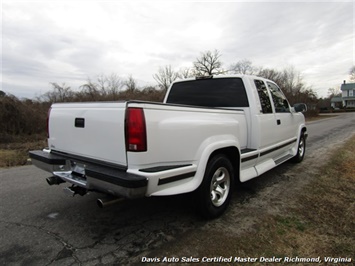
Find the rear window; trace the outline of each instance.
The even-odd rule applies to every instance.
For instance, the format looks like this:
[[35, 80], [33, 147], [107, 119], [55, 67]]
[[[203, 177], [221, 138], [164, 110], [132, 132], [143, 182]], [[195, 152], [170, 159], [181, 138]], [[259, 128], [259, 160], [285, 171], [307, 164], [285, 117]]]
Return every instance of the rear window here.
[[173, 85], [167, 99], [167, 103], [189, 105], [208, 107], [248, 107], [249, 105], [248, 100], [243, 82], [241, 78], [216, 78], [214, 79], [206, 79], [178, 82]]

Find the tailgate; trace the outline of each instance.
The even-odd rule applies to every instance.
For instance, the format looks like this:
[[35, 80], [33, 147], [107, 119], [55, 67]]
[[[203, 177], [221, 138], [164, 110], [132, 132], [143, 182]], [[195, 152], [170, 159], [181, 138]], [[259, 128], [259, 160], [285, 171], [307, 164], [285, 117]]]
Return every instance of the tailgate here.
[[83, 157], [120, 165], [126, 166], [125, 129], [125, 115], [126, 103], [108, 103], [101, 102], [97, 103], [67, 103], [53, 104], [50, 112], [48, 125], [49, 135], [48, 144], [50, 149], [61, 152]]

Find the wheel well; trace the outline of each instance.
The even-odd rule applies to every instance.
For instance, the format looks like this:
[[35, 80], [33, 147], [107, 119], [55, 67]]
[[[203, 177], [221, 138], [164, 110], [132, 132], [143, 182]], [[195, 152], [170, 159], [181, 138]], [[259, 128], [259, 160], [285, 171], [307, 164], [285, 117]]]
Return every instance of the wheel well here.
[[222, 154], [226, 156], [228, 158], [232, 165], [234, 169], [234, 174], [235, 180], [237, 183], [240, 179], [240, 153], [237, 147], [226, 147], [224, 148], [223, 148], [216, 150], [210, 155], [209, 160], [218, 154]]
[[307, 129], [308, 128], [304, 127], [301, 129], [301, 136], [302, 134], [305, 138], [305, 140], [306, 140], [308, 136]]

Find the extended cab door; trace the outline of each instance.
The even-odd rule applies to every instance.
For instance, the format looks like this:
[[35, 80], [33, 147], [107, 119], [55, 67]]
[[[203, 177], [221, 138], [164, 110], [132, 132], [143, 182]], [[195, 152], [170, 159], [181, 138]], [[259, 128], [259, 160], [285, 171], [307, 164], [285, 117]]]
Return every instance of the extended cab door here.
[[294, 121], [295, 117], [291, 111], [291, 108], [286, 98], [283, 93], [278, 86], [274, 83], [268, 81], [267, 85], [271, 95], [275, 116], [276, 121], [275, 130], [275, 135], [277, 135], [280, 144], [287, 149], [288, 146], [294, 145], [297, 139], [297, 128], [298, 124]]
[[259, 140], [257, 144], [257, 148], [261, 150], [268, 149], [273, 146], [277, 144], [280, 138], [275, 133], [275, 131], [277, 124], [275, 115], [271, 101], [269, 92], [266, 84], [263, 80], [255, 79], [254, 82], [258, 93], [260, 104], [260, 114], [256, 115], [257, 121], [256, 127]]

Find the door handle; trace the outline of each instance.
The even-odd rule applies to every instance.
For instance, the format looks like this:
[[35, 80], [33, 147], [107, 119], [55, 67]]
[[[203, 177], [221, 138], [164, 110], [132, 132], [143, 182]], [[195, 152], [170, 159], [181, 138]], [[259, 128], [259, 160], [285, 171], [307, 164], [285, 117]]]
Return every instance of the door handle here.
[[281, 120], [279, 119], [277, 119], [277, 125], [280, 125], [281, 124]]

